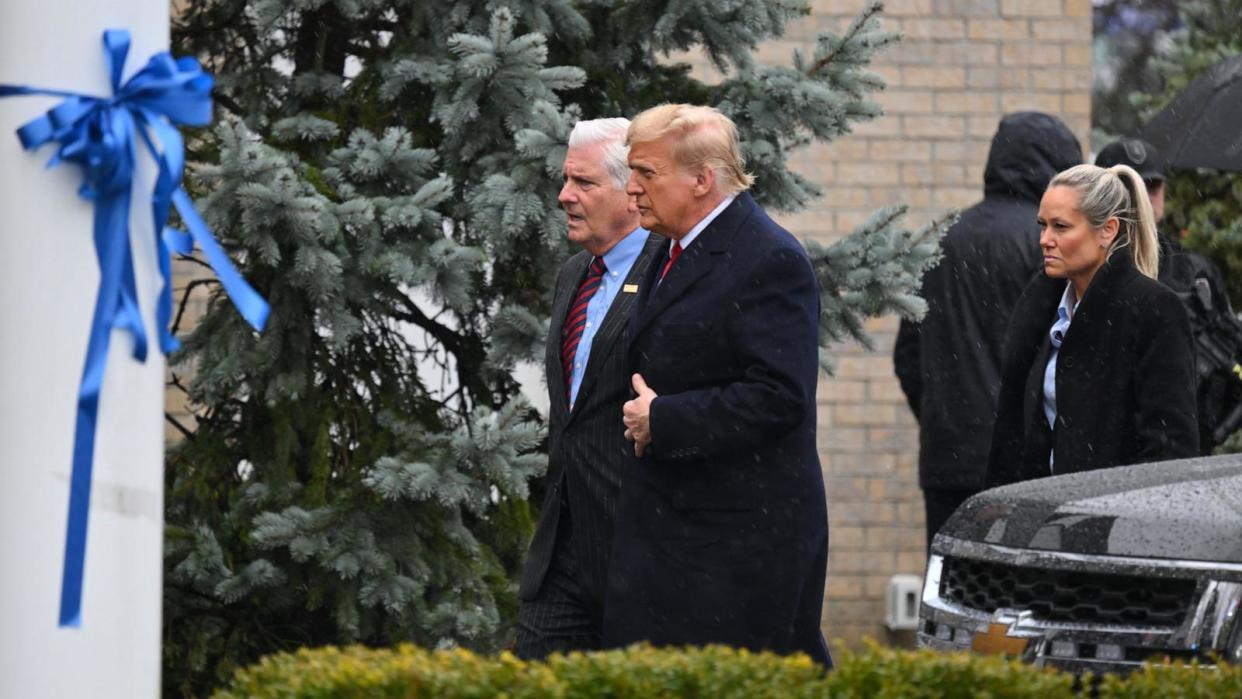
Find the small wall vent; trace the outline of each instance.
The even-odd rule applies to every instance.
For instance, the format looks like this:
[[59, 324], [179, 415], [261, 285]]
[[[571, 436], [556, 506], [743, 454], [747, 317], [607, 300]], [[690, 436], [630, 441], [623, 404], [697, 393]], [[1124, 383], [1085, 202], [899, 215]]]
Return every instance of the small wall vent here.
[[889, 630], [915, 630], [918, 626], [920, 601], [922, 585], [922, 579], [916, 575], [901, 574], [892, 576], [889, 580], [885, 624]]

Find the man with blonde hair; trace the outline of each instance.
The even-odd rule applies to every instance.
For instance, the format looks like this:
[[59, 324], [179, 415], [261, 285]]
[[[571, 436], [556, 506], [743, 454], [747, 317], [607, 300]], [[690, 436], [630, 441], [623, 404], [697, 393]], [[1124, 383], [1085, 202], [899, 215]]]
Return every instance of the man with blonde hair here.
[[618, 508], [604, 619], [604, 645], [616, 646], [644, 640], [659, 645], [723, 644], [782, 653], [803, 652], [827, 666], [832, 665], [820, 629], [828, 539], [825, 496], [815, 440], [819, 299], [815, 274], [804, 248], [762, 210], [746, 191], [752, 182], [743, 165], [734, 124], [715, 108], [664, 104], [637, 115], [628, 132], [630, 177], [627, 189], [644, 227], [667, 238], [664, 259], [653, 265], [631, 317], [628, 355], [636, 397], [623, 406], [624, 433], [634, 446]]
[[569, 240], [584, 249], [564, 263], [556, 282], [545, 360], [549, 399], [549, 463], [543, 507], [522, 575], [515, 653], [524, 658], [539, 658], [552, 653], [599, 648], [603, 600], [623, 458], [627, 445], [616, 422], [623, 402], [629, 397], [629, 375], [624, 357], [624, 331], [641, 282], [653, 260], [662, 253], [662, 239], [641, 228], [624, 190], [628, 174], [625, 138], [629, 120], [614, 118], [578, 122], [571, 133], [563, 166], [563, 185], [558, 200], [567, 217]]

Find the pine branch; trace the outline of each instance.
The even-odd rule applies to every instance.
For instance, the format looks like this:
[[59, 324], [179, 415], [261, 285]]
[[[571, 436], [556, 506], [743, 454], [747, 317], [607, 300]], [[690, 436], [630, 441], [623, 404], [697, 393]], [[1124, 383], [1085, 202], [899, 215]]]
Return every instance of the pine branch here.
[[194, 255], [184, 255], [178, 254], [176, 258], [177, 262], [184, 262], [194, 264], [209, 270], [213, 269], [206, 261], [201, 259]]
[[184, 440], [191, 441], [196, 438], [194, 431], [186, 427], [178, 420], [165, 410], [165, 421], [176, 429]]
[[471, 408], [467, 399], [472, 397], [493, 409], [498, 409], [501, 403], [483, 377], [482, 370], [486, 361], [486, 348], [477, 336], [456, 332], [428, 317], [413, 301], [401, 294], [395, 294], [394, 298], [404, 310], [393, 312], [393, 317], [411, 323], [427, 332], [455, 357], [458, 385], [469, 389], [469, 393], [462, 393], [462, 410], [468, 412]]
[[842, 47], [848, 46], [864, 29], [868, 22], [883, 11], [884, 7], [883, 2], [874, 2], [865, 9], [851, 24], [838, 46], [828, 52], [805, 71], [808, 77], [813, 77], [834, 60]]
[[231, 114], [237, 117], [244, 117], [246, 112], [243, 106], [229, 94], [217, 91], [212, 96], [216, 104], [221, 106]]
[[392, 318], [413, 324], [426, 332], [450, 352], [456, 355], [464, 351], [464, 338], [446, 326], [437, 322], [430, 317], [410, 299], [398, 294], [394, 298], [401, 306], [403, 310], [392, 310]]
[[[176, 315], [169, 331], [175, 336], [180, 328], [182, 320], [192, 294], [193, 289], [199, 286], [220, 284], [217, 278], [202, 278], [190, 281], [186, 286], [181, 297]], [[185, 259], [193, 259], [197, 262], [201, 262], [194, 258], [182, 258]]]
[[945, 233], [950, 226], [957, 221], [960, 216], [960, 210], [950, 209], [928, 223], [912, 240], [912, 247], [920, 246], [927, 242], [934, 240], [939, 240]]

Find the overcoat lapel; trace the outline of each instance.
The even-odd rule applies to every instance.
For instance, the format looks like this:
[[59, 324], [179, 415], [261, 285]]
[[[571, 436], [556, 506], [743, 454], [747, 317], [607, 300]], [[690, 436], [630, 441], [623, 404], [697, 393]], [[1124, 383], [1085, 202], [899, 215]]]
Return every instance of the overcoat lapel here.
[[638, 310], [635, 324], [630, 339], [631, 343], [639, 336], [645, 327], [705, 276], [711, 272], [715, 255], [727, 252], [736, 232], [752, 215], [755, 205], [749, 194], [743, 192], [703, 230], [693, 244], [684, 250], [663, 281], [655, 283], [659, 268], [651, 276], [644, 306]]
[[[1022, 454], [1017, 456], [1024, 479], [1041, 477], [1048, 475], [1048, 455], [1054, 447], [1053, 441], [1054, 437], [1053, 428], [1049, 427], [1044, 408], [1044, 396], [1043, 387], [1045, 371], [1051, 351], [1051, 341], [1045, 331], [1043, 342], [1035, 356], [1028, 373], [1024, 396], [1023, 410], [1024, 428], [1029, 436]], [[1053, 323], [1049, 320], [1048, 327]]]
[[550, 317], [549, 335], [546, 348], [545, 369], [549, 387], [551, 420], [553, 425], [564, 425], [569, 413], [568, 398], [564, 389], [565, 380], [560, 351], [562, 329], [565, 321], [569, 306], [593, 256], [579, 253], [568, 261], [569, 268], [565, 277], [569, 282], [556, 290]]
[[[1120, 290], [1135, 269], [1129, 250], [1123, 249], [1113, 253], [1095, 274], [1083, 298], [1078, 305], [1062, 348], [1065, 353], [1067, 342], [1072, 347], [1083, 343], [1094, 344], [1099, 341], [1098, 335], [1089, 338], [1084, 335], [1088, 330], [1098, 334], [1098, 329], [1106, 326], [1105, 322], [1094, 317], [1107, 318], [1112, 313], [1116, 312], [1112, 307], [1121, 292]], [[1081, 329], [1075, 334], [1075, 327]], [[1079, 320], [1084, 321], [1075, 326]]]
[[1041, 420], [1046, 427], [1046, 420], [1043, 409], [1043, 380], [1046, 366], [1051, 350], [1049, 331], [1057, 317], [1057, 308], [1064, 290], [1065, 280], [1041, 277], [1039, 281], [1039, 303], [1033, 305], [1033, 311], [1028, 317], [1014, 320], [1024, 324], [1023, 338], [1026, 351], [1016, 366], [1027, 366], [1023, 394], [1023, 425], [1026, 430], [1037, 428]]

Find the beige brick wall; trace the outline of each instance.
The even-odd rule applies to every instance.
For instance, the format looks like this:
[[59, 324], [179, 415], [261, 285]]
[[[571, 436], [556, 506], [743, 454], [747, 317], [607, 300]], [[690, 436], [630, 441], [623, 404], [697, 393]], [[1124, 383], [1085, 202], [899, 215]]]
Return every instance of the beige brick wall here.
[[[1062, 116], [1085, 144], [1089, 123], [1091, 8], [1089, 0], [889, 0], [883, 25], [904, 35], [900, 44], [882, 53], [871, 69], [887, 81], [888, 89], [876, 97], [887, 113], [843, 139], [799, 153], [791, 166], [825, 186], [826, 195], [802, 213], [777, 217], [798, 236], [828, 242], [844, 235], [878, 207], [900, 202], [911, 206], [908, 224], [919, 227], [948, 209], [969, 206], [982, 197], [982, 173], [990, 139], [1002, 114], [1032, 108]], [[917, 483], [917, 430], [893, 374], [891, 351], [897, 319], [881, 318], [867, 324], [877, 348], [872, 354], [853, 344], [837, 348], [838, 374], [819, 386], [819, 443], [829, 501], [831, 544], [823, 630], [835, 647], [869, 636], [887, 642], [910, 643], [912, 634], [890, 634], [883, 625], [888, 579], [896, 573], [922, 574], [925, 561], [922, 496]], [[818, 31], [842, 31], [865, 3], [816, 0], [811, 15], [790, 26], [786, 36], [763, 47], [762, 59], [783, 62], [795, 48], [811, 52]]]

